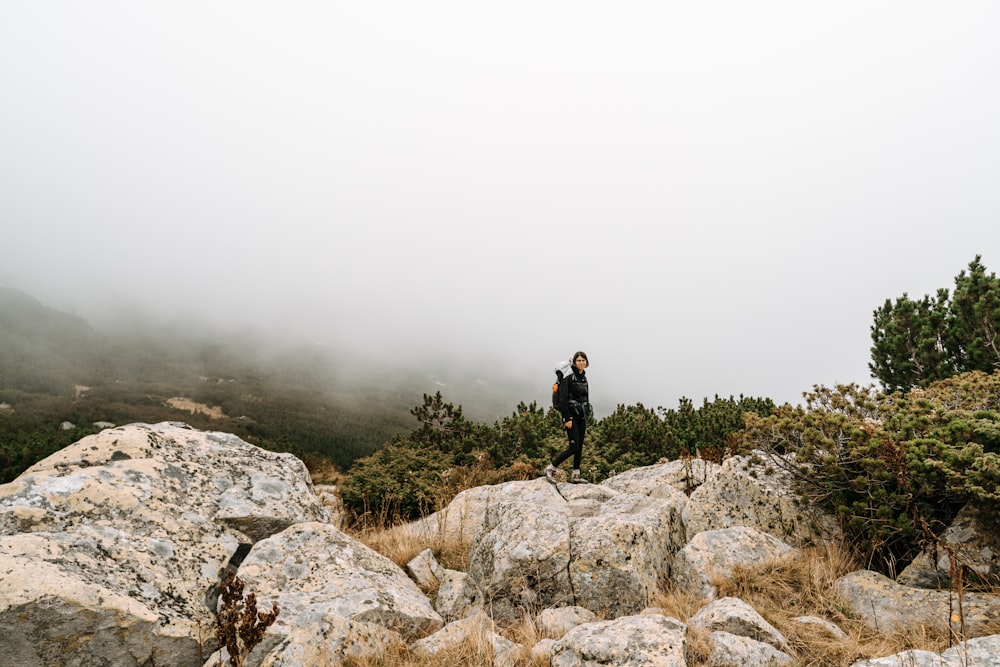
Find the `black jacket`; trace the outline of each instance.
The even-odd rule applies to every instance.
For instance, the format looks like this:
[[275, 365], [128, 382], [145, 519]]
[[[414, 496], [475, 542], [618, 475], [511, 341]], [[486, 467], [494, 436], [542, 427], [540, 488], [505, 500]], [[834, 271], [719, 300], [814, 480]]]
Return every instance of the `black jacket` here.
[[585, 371], [579, 371], [574, 368], [572, 373], [567, 376], [560, 384], [558, 396], [559, 402], [559, 410], [565, 422], [576, 417], [584, 417], [588, 415], [589, 403], [589, 389]]

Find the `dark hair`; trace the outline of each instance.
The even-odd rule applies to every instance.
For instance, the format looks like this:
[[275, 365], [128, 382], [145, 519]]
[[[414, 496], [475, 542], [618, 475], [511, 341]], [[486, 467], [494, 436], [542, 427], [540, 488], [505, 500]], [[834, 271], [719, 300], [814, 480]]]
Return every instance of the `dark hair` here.
[[589, 360], [585, 352], [581, 351], [576, 351], [571, 359], [571, 363], [575, 363], [576, 359], [582, 357], [586, 361], [589, 367]]

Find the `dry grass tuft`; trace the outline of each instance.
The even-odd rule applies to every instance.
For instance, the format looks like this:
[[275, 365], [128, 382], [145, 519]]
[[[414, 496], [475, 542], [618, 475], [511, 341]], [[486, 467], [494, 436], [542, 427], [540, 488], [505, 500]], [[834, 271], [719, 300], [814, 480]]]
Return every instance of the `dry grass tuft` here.
[[346, 477], [344, 473], [325, 457], [306, 454], [304, 460], [310, 475], [311, 480], [314, 485], [340, 485]]
[[[346, 657], [340, 664], [344, 667], [404, 667], [431, 666], [432, 660], [427, 656], [418, 656], [406, 646], [398, 646], [378, 656], [363, 656], [359, 657], [351, 656]], [[441, 667], [447, 667], [447, 663], [440, 661]], [[490, 663], [471, 663], [485, 665]], [[439, 659], [435, 656], [434, 660]]]
[[[835, 591], [834, 584], [837, 579], [860, 568], [845, 551], [832, 547], [804, 549], [795, 558], [775, 560], [755, 567], [735, 567], [731, 579], [719, 582], [719, 595], [737, 597], [751, 605], [787, 638], [797, 665], [813, 667], [839, 667], [862, 659], [885, 656], [912, 649], [939, 652], [949, 647], [948, 634], [918, 625], [891, 633], [874, 632], [847, 614]], [[813, 616], [833, 622], [846, 634], [846, 638], [833, 637], [819, 626], [799, 623], [792, 620], [800, 616]]]
[[688, 667], [701, 667], [709, 665], [712, 651], [712, 647], [709, 637], [709, 632], [701, 628], [688, 628], [685, 638], [685, 659]]
[[834, 582], [842, 576], [860, 569], [847, 552], [834, 546], [805, 548], [792, 558], [777, 559], [754, 567], [735, 566], [730, 579], [719, 582], [719, 595], [737, 597], [759, 610], [764, 609], [771, 610], [771, 617], [779, 621], [802, 615], [818, 616], [839, 624], [848, 620], [842, 612], [840, 603], [832, 593]]
[[682, 592], [674, 590], [668, 590], [655, 595], [651, 601], [651, 606], [659, 610], [664, 615], [685, 622], [705, 605], [705, 600], [695, 594]]
[[438, 562], [447, 569], [466, 571], [468, 567], [469, 545], [457, 538], [448, 536], [441, 531], [429, 531], [416, 529], [409, 525], [397, 525], [392, 527], [383, 529], [371, 527], [365, 527], [351, 531], [351, 535], [374, 550], [385, 556], [403, 568], [417, 555], [425, 549], [430, 548]]
[[[476, 631], [472, 632], [463, 643], [444, 649], [434, 655], [429, 655], [412, 650], [407, 647], [400, 647], [389, 653], [376, 657], [348, 658], [341, 664], [345, 667], [494, 667], [495, 654], [485, 626]], [[518, 656], [509, 656], [513, 662], [503, 662], [514, 667], [547, 667], [547, 663], [532, 661], [529, 651], [524, 651]]]
[[503, 630], [502, 634], [509, 639], [522, 645], [530, 648], [546, 637], [539, 629], [535, 621], [535, 618], [529, 614], [524, 614], [523, 616]]

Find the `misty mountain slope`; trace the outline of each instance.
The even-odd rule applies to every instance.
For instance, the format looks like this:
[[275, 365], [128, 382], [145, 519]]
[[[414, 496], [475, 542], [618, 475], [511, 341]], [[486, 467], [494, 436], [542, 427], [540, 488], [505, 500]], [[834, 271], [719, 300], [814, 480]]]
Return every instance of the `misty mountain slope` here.
[[72, 362], [73, 358], [82, 353], [91, 353], [98, 340], [97, 334], [87, 322], [76, 316], [51, 309], [27, 294], [10, 288], [0, 287], [0, 377], [0, 389], [33, 388], [52, 388], [61, 374], [59, 370]]
[[33, 297], [15, 289], [0, 286], [0, 331], [3, 335], [12, 337], [29, 335], [46, 334], [49, 338], [64, 335], [79, 337], [86, 337], [93, 335], [93, 329], [86, 321], [76, 316], [60, 312], [46, 306]]
[[[113, 423], [183, 421], [199, 429], [227, 431], [266, 448], [292, 452], [309, 461], [327, 460], [342, 469], [418, 424], [409, 411], [422, 402], [423, 394], [441, 391], [449, 401], [465, 406], [468, 417], [491, 421], [509, 413], [520, 399], [514, 387], [485, 384], [472, 375], [451, 377], [353, 358], [348, 352], [327, 350], [315, 345], [279, 345], [243, 332], [226, 336], [188, 333], [181, 325], [136, 327], [134, 322], [123, 323], [120, 332], [101, 333], [79, 317], [54, 310], [25, 294], [5, 287], [0, 294], [0, 482], [9, 480], [31, 463], [98, 429], [94, 422]], [[181, 408], [202, 403], [211, 413]], [[61, 423], [70, 421], [75, 428], [62, 430]]]

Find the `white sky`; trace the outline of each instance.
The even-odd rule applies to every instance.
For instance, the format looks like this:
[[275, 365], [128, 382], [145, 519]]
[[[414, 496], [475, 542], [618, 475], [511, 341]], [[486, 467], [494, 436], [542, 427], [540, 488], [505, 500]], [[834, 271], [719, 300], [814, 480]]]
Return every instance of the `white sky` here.
[[990, 272], [1000, 267], [1000, 3], [992, 2], [205, 2], [6, 2], [0, 3], [0, 282], [85, 316], [133, 302], [162, 316], [282, 329], [298, 336], [410, 361], [441, 355], [482, 366], [484, 377], [513, 373], [537, 383], [542, 401], [553, 363], [581, 348], [590, 354], [592, 394], [605, 413], [619, 403], [674, 407], [680, 397], [761, 396], [796, 403], [814, 384], [867, 383], [872, 312], [887, 299], [946, 288], [978, 253]]

